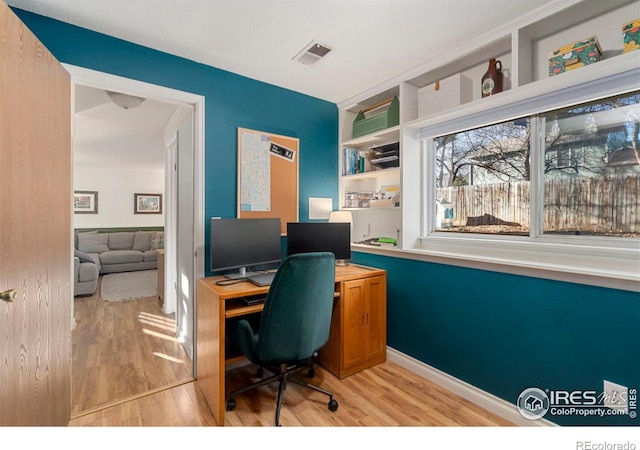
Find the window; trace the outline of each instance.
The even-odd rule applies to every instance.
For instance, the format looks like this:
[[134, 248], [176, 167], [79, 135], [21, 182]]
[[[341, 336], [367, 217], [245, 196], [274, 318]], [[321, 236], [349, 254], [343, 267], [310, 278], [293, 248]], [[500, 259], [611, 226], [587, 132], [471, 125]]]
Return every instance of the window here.
[[640, 92], [634, 92], [503, 122], [438, 137], [424, 148], [432, 149], [428, 159], [434, 166], [433, 185], [427, 191], [435, 207], [432, 215], [427, 217], [428, 233], [436, 232], [539, 237], [543, 235], [571, 235], [626, 238], [640, 238], [640, 150], [639, 146]]
[[440, 137], [435, 140], [436, 202], [435, 230], [452, 232], [498, 234], [529, 234], [530, 200], [530, 121], [525, 118]]
[[[640, 150], [638, 146], [640, 111], [640, 94], [636, 92], [546, 113], [542, 117], [545, 124], [544, 147], [546, 163], [543, 178], [543, 233], [640, 238], [639, 196], [640, 186]], [[556, 165], [548, 155], [557, 155]]]

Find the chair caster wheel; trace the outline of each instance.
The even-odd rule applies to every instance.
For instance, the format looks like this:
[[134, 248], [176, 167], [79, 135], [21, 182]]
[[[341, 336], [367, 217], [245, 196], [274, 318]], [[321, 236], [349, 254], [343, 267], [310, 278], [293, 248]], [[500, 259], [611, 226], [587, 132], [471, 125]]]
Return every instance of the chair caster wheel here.
[[257, 371], [256, 373], [256, 377], [261, 378], [264, 376], [264, 370], [261, 366]]
[[310, 368], [309, 369], [307, 375], [308, 378], [314, 378], [316, 374], [316, 372], [314, 368], [312, 367]]
[[339, 404], [338, 403], [335, 399], [332, 399], [328, 404], [328, 409], [333, 412], [335, 412], [338, 408]]
[[236, 403], [234, 399], [229, 399], [226, 406], [226, 411], [232, 411], [235, 409], [236, 405]]

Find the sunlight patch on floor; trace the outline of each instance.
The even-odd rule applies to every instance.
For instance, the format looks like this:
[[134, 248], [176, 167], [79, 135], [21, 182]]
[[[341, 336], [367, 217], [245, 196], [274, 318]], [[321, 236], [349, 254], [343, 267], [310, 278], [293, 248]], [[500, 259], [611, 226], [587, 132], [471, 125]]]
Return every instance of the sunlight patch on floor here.
[[167, 335], [151, 330], [145, 328], [145, 329], [142, 330], [145, 334], [167, 340], [173, 342], [178, 342], [178, 340], [176, 337]]

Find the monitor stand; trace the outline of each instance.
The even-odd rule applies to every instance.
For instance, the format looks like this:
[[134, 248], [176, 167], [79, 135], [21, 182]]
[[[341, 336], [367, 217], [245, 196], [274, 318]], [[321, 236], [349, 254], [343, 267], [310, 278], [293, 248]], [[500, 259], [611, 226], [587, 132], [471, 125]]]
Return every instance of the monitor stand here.
[[243, 267], [238, 270], [238, 272], [226, 274], [224, 276], [229, 279], [233, 280], [244, 279], [248, 277], [258, 275], [258, 273], [249, 271], [246, 270], [246, 267]]

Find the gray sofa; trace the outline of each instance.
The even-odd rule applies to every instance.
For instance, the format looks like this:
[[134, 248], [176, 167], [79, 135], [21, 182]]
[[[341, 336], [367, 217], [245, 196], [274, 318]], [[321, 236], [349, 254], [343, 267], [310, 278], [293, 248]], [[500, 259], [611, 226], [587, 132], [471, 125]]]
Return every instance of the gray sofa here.
[[76, 233], [76, 248], [74, 254], [74, 295], [91, 295], [96, 291], [99, 275], [109, 273], [156, 269], [158, 254], [156, 250], [164, 247], [164, 233], [160, 231], [140, 231], [101, 233], [94, 231]]

